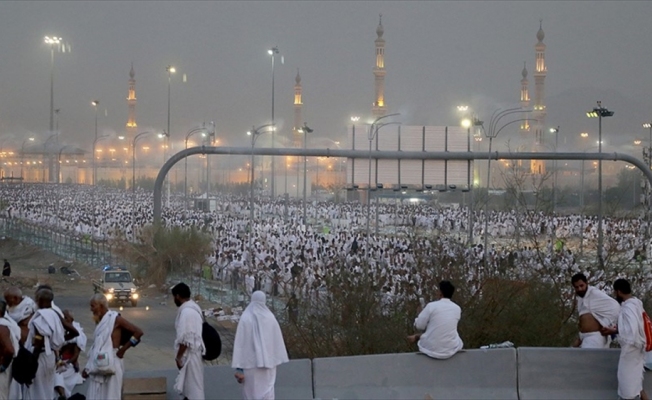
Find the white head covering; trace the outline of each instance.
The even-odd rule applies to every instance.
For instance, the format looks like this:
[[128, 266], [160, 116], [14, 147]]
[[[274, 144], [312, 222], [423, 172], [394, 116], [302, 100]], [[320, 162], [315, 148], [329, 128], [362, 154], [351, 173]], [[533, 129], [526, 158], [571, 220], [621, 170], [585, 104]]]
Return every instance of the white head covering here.
[[280, 327], [275, 317], [267, 307], [265, 303], [266, 297], [262, 291], [257, 291], [252, 294], [251, 301], [241, 316], [237, 329], [234, 344], [234, 350], [232, 362], [232, 367], [245, 369], [258, 368], [273, 368], [278, 365], [289, 361], [287, 354]]

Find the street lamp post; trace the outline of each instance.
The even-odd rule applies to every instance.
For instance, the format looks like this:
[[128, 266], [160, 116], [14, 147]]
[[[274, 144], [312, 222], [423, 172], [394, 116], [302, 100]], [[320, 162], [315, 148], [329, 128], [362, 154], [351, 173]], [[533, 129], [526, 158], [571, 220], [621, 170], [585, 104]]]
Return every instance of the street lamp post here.
[[[254, 153], [255, 143], [260, 135], [264, 133], [269, 128], [273, 133], [274, 129], [274, 124], [267, 124], [258, 127], [258, 128], [252, 126], [252, 130], [247, 132], [247, 135], [251, 136], [251, 158], [250, 162], [251, 168], [250, 193], [250, 210], [249, 233], [249, 242], [250, 252], [254, 251], [253, 250], [253, 241], [254, 211], [254, 166]], [[253, 256], [253, 253], [250, 255]]]
[[523, 118], [511, 121], [502, 125], [501, 127], [497, 129], [498, 122], [504, 117], [511, 114], [526, 112], [530, 112], [532, 110], [525, 110], [520, 107], [501, 110], [497, 110], [492, 114], [489, 125], [489, 129], [485, 131], [482, 121], [477, 121], [477, 123], [485, 133], [485, 135], [489, 140], [487, 174], [487, 199], [485, 203], [484, 218], [484, 264], [486, 269], [488, 266], [488, 241], [489, 203], [490, 196], [489, 196], [491, 172], [490, 166], [492, 142], [505, 127], [515, 123], [527, 120]]
[[[276, 46], [268, 50], [268, 54], [271, 56], [272, 76], [272, 91], [271, 114], [271, 125], [275, 127], [275, 110], [274, 106], [275, 96], [275, 82], [274, 78], [275, 74], [275, 56], [279, 54], [278, 46]], [[271, 157], [271, 196], [273, 200], [276, 194], [275, 179], [275, 157]], [[275, 128], [272, 131], [272, 139], [271, 144], [273, 149], [275, 146]]]
[[92, 176], [93, 185], [96, 185], [96, 150], [95, 146], [98, 139], [98, 110], [99, 100], [93, 100], [90, 104], [94, 107], [95, 113], [95, 128], [94, 132], [93, 153], [93, 162], [92, 167], [93, 171]]
[[[57, 145], [59, 141], [59, 133], [60, 135], [59, 128], [59, 117], [60, 109], [56, 109], [54, 110], [55, 120], [55, 132], [57, 141]], [[55, 179], [56, 183], [60, 183], [60, 166], [57, 162], [55, 174], [56, 172], [56, 177]]]
[[[188, 157], [185, 157], [184, 162], [184, 199], [185, 207], [187, 210], [188, 206], [187, 182], [188, 158]], [[203, 132], [202, 136], [206, 137], [206, 130], [204, 126], [201, 127], [193, 129], [188, 132], [185, 137], [185, 149], [189, 148], [188, 147], [188, 142], [190, 137], [195, 133], [199, 132]]]
[[[379, 124], [380, 121], [387, 118], [400, 115], [400, 113], [394, 113], [383, 116], [376, 118], [372, 123], [369, 130], [368, 135], [369, 144], [368, 163], [368, 178], [366, 206], [367, 206], [366, 225], [366, 232], [367, 260], [369, 257], [369, 248], [370, 242], [369, 238], [370, 234], [370, 207], [371, 203], [370, 199], [371, 193], [371, 167], [372, 145], [373, 141], [376, 137], [380, 128], [384, 126], [393, 123], [383, 124]], [[377, 174], [376, 176], [376, 182], [377, 180]]]
[[[62, 44], [62, 37], [54, 37], [45, 36], [44, 41], [46, 44], [50, 46], [50, 51], [51, 55], [50, 62], [50, 108], [49, 129], [50, 133], [54, 131], [54, 54], [55, 46], [60, 47]], [[53, 162], [52, 157], [49, 157], [49, 167], [50, 181], [54, 180], [53, 179], [53, 175], [52, 166]], [[63, 48], [65, 49], [65, 44]]]
[[[308, 226], [307, 225], [307, 208], [306, 204], [307, 198], [307, 156], [304, 155], [304, 160], [303, 183], [303, 198], [302, 203], [303, 219], [304, 227]], [[307, 134], [313, 132], [314, 130], [308, 127], [305, 121], [303, 127], [298, 131], [303, 134], [304, 138], [303, 139], [303, 149], [306, 150], [307, 148]]]
[[27, 139], [26, 139], [22, 142], [21, 149], [21, 181], [25, 182], [24, 181], [23, 170], [24, 160], [24, 156], [25, 152], [24, 147], [26, 143], [26, 142], [30, 141], [32, 142], [36, 139], [32, 137], [31, 137]]
[[[597, 254], [598, 262], [600, 267], [604, 267], [603, 250], [603, 240], [604, 240], [602, 227], [603, 223], [602, 179], [602, 160], [598, 160], [598, 190], [599, 196], [598, 219], [598, 243]], [[601, 101], [598, 101], [596, 107], [586, 113], [587, 117], [592, 118], [598, 118], [599, 122], [598, 145], [599, 153], [602, 153], [602, 117], [610, 117], [614, 115], [614, 112], [602, 107]]]
[[[163, 161], [164, 164], [166, 160], [167, 148], [169, 145], [169, 139], [171, 132], [170, 122], [171, 114], [171, 75], [177, 72], [174, 66], [169, 65], [165, 68], [168, 76], [167, 107], [167, 120], [166, 141], [164, 142]], [[165, 182], [167, 186], [167, 207], [171, 206], [170, 205], [170, 187], [169, 176], [166, 176]]]
[[134, 137], [132, 144], [132, 232], [135, 234], [134, 228], [135, 224], [135, 203], [136, 203], [135, 199], [136, 189], [135, 182], [136, 160], [136, 146], [137, 142], [141, 137], [151, 133], [149, 131], [145, 131], [138, 134]]
[[[556, 194], [558, 183], [557, 176], [558, 178], [558, 169], [557, 160], [554, 160], [553, 164], [554, 168], [553, 182], [552, 195], [552, 209], [554, 214], [556, 210]], [[550, 128], [550, 132], [555, 134], [555, 153], [559, 152], [558, 151], [558, 135], [560, 127], [558, 126], [555, 128]]]
[[[207, 153], [206, 158], [206, 192], [208, 207], [209, 212], [210, 210], [210, 204], [209, 195], [211, 187], [210, 180], [210, 158]], [[207, 133], [207, 137], [210, 146], [213, 146], [215, 141], [215, 122], [211, 121], [209, 124], [211, 128]]]

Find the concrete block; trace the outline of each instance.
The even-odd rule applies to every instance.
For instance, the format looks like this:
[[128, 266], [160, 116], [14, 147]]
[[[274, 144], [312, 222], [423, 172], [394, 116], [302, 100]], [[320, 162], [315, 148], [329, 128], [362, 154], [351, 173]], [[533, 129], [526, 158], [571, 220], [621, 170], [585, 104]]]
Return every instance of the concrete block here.
[[[275, 394], [277, 399], [304, 400], [313, 398], [311, 361], [307, 359], [293, 360], [278, 367]], [[234, 370], [228, 366], [205, 366], [204, 371], [204, 382], [206, 399], [216, 400], [227, 399], [242, 399], [242, 387], [236, 381], [234, 377]], [[152, 371], [129, 371], [125, 373], [125, 383], [128, 378], [164, 378], [166, 382], [166, 400], [178, 400], [179, 396], [173, 388], [179, 371], [175, 369]], [[75, 388], [74, 393], [87, 394], [87, 382]]]
[[[549, 399], [562, 399], [566, 400], [579, 399], [617, 399], [617, 371], [620, 349], [590, 349], [568, 348], [519, 348], [517, 352], [518, 361], [519, 393], [520, 400]], [[648, 393], [652, 393], [652, 373], [647, 372], [645, 376], [644, 387]]]
[[417, 353], [375, 355], [351, 357], [323, 358], [313, 360], [313, 377], [315, 398], [324, 399], [452, 399], [517, 399], [516, 349], [489, 349], [487, 350], [469, 350], [461, 352], [447, 360], [437, 360]]

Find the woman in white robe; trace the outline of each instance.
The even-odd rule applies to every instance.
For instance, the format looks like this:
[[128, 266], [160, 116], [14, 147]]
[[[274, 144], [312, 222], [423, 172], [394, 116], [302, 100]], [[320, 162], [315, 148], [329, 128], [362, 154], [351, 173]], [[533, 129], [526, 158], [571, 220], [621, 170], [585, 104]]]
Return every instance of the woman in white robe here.
[[289, 361], [287, 354], [280, 327], [275, 317], [267, 307], [265, 294], [260, 291], [255, 291], [252, 296], [251, 301], [241, 316], [237, 329], [234, 344], [232, 367], [237, 369], [236, 378], [243, 386], [243, 396], [244, 400], [253, 399], [273, 400], [275, 398], [274, 387], [276, 376], [276, 366]]

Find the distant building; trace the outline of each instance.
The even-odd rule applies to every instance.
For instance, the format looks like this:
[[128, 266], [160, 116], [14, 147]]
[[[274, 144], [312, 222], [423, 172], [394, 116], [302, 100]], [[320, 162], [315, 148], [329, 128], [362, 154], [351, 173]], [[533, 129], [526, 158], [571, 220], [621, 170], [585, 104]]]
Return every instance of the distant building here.
[[132, 63], [129, 75], [130, 76], [129, 83], [128, 95], [127, 99], [128, 109], [128, 120], [126, 124], [127, 134], [128, 132], [128, 138], [132, 138], [135, 136], [137, 128], [136, 117], [136, 103], [135, 80], [135, 75], [134, 68]]

